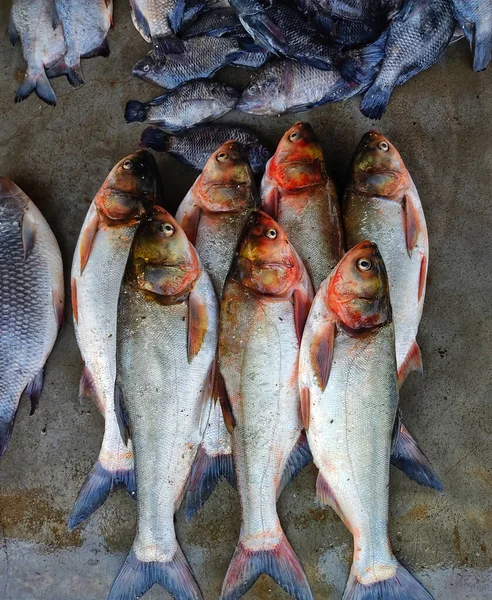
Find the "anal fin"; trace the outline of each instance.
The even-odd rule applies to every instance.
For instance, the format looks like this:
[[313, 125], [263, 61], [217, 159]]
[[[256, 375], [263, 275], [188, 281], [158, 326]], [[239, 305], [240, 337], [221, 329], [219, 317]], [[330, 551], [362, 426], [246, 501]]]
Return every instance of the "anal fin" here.
[[312, 456], [307, 439], [306, 435], [303, 431], [293, 449], [285, 466], [284, 471], [277, 490], [277, 499], [280, 497], [285, 488], [297, 475], [300, 471], [312, 461]]
[[398, 381], [400, 388], [408, 376], [412, 371], [416, 371], [423, 375], [423, 369], [421, 353], [420, 349], [416, 341], [412, 345], [404, 361], [400, 367], [398, 371]]

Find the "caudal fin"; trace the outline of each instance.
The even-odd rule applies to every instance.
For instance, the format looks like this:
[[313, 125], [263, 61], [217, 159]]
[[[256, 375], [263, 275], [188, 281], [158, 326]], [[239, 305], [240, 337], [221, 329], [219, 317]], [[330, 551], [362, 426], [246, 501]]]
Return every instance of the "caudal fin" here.
[[24, 100], [34, 91], [38, 96], [42, 100], [48, 104], [54, 106], [56, 105], [56, 95], [52, 87], [44, 70], [40, 74], [36, 75], [26, 73], [23, 81], [17, 90], [15, 97], [15, 102], [17, 103]]
[[381, 87], [376, 81], [367, 91], [362, 101], [360, 109], [365, 116], [371, 119], [381, 119], [387, 108], [392, 92], [392, 88]]
[[149, 148], [157, 152], [165, 152], [168, 150], [169, 142], [169, 135], [164, 132], [158, 128], [154, 127], [148, 127], [143, 131], [140, 142], [140, 147], [145, 148]]
[[15, 419], [15, 415], [11, 421], [6, 421], [0, 420], [0, 458], [5, 453], [11, 436]]
[[482, 71], [487, 67], [491, 59], [492, 49], [492, 32], [488, 28], [483, 31], [477, 30], [475, 34], [474, 51], [474, 58], [473, 67], [474, 71]]
[[136, 487], [134, 470], [121, 470], [113, 472], [106, 470], [98, 460], [87, 477], [81, 489], [73, 507], [68, 523], [69, 529], [72, 529], [84, 521], [102, 505], [113, 491], [120, 488], [125, 487], [132, 498], [136, 498]]
[[138, 101], [129, 101], [126, 106], [124, 116], [127, 123], [132, 122], [144, 122], [146, 118], [146, 108], [145, 104]]
[[215, 489], [222, 477], [227, 480], [231, 486], [235, 487], [236, 483], [233, 463], [232, 454], [221, 454], [214, 456], [208, 455], [201, 445], [200, 445], [191, 473], [186, 496], [186, 503], [185, 516], [188, 521], [199, 512]]
[[379, 581], [366, 585], [360, 582], [355, 574], [351, 572], [342, 600], [434, 600], [431, 595], [403, 566], [399, 564], [395, 575], [391, 578]]
[[156, 583], [166, 590], [177, 600], [202, 600], [202, 596], [190, 567], [181, 549], [178, 547], [173, 559], [167, 562], [144, 562], [138, 559], [133, 550], [129, 553], [112, 586], [108, 600], [136, 600], [148, 591]]
[[261, 574], [267, 574], [281, 587], [296, 600], [313, 600], [313, 598], [307, 578], [303, 568], [284, 534], [278, 545], [274, 549], [254, 552], [246, 548], [239, 541], [224, 580], [221, 595], [221, 600], [238, 600], [251, 588]]
[[376, 41], [361, 48], [347, 51], [343, 56], [342, 62], [339, 66], [340, 73], [347, 82], [357, 85], [361, 90], [368, 87], [374, 80], [377, 74], [379, 65], [384, 57], [387, 35], [385, 31]]

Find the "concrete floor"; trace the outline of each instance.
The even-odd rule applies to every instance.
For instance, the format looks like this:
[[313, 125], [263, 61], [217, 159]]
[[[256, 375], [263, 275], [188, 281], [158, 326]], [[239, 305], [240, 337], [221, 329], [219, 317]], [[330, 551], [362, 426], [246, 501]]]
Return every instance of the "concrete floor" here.
[[[439, 600], [492, 599], [492, 405], [490, 401], [492, 292], [491, 196], [492, 166], [492, 69], [474, 75], [464, 41], [449, 49], [443, 61], [396, 91], [385, 119], [375, 125], [397, 145], [419, 189], [429, 228], [431, 252], [427, 299], [419, 337], [425, 368], [424, 379], [413, 374], [402, 391], [402, 404], [408, 425], [439, 472], [447, 492], [441, 496], [420, 487], [393, 470], [391, 482], [391, 537], [397, 555]], [[67, 304], [67, 323], [48, 363], [45, 388], [38, 412], [29, 418], [27, 402], [21, 405], [11, 444], [0, 465], [0, 599], [5, 600], [104, 600], [134, 536], [135, 505], [123, 492], [116, 493], [85, 526], [69, 534], [65, 523], [79, 488], [97, 456], [104, 424], [95, 406], [78, 404], [77, 393], [81, 365]], [[132, 26], [126, 1], [116, 2], [115, 30], [110, 33], [111, 58], [83, 62], [86, 84], [76, 91], [61, 79], [54, 82], [59, 105], [52, 109], [33, 96], [21, 105], [14, 105], [13, 96], [24, 69], [20, 48], [11, 49], [6, 31], [9, 2], [0, 2], [0, 173], [18, 183], [42, 210], [59, 240], [67, 272], [81, 225], [91, 200], [114, 163], [137, 147], [142, 126], [125, 124], [122, 113], [127, 99], [149, 99], [159, 94], [159, 89], [131, 77], [131, 66], [148, 48]], [[309, 466], [287, 490], [278, 504], [283, 525], [307, 572], [316, 599], [340, 599], [351, 562], [351, 538], [343, 525], [330, 510], [320, 511], [314, 504], [315, 469]], [[216, 599], [240, 529], [237, 494], [223, 482], [200, 515], [188, 526], [180, 510], [177, 520], [178, 534], [207, 600]], [[358, 112], [358, 98], [345, 104], [321, 108], [301, 117], [312, 123], [322, 140], [331, 173], [341, 182], [360, 136], [374, 125]], [[168, 203], [175, 208], [193, 181], [196, 172], [160, 155], [159, 160]], [[233, 113], [223, 120], [251, 125], [274, 147], [280, 136], [299, 117], [251, 118]], [[264, 576], [246, 596], [247, 600], [288, 597]], [[152, 600], [169, 597], [156, 587], [145, 597]]]

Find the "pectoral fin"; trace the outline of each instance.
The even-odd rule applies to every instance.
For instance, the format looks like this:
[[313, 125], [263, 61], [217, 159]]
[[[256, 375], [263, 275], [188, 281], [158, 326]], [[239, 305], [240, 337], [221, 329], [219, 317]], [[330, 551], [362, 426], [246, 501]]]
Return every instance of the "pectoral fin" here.
[[82, 274], [88, 262], [95, 238], [100, 225], [100, 218], [97, 212], [94, 213], [87, 224], [83, 233], [80, 245], [80, 273]]
[[278, 208], [279, 192], [277, 187], [271, 187], [268, 191], [265, 196], [262, 200], [262, 209], [270, 216], [274, 219], [278, 221]]
[[200, 209], [197, 205], [193, 204], [190, 210], [185, 212], [180, 222], [181, 227], [183, 228], [189, 240], [193, 245], [195, 244], [200, 216]]
[[37, 226], [29, 210], [25, 210], [22, 220], [22, 239], [24, 254], [24, 260], [27, 260], [33, 249], [36, 240]]
[[206, 335], [209, 321], [208, 314], [208, 309], [197, 292], [192, 290], [188, 299], [188, 360], [190, 363], [200, 350]]
[[408, 194], [403, 199], [403, 205], [405, 234], [407, 251], [410, 257], [417, 243], [417, 240], [421, 232], [421, 227], [420, 218], [412, 196]]
[[321, 391], [325, 391], [331, 369], [333, 357], [335, 334], [335, 324], [332, 322], [325, 322], [318, 327], [312, 338], [310, 348], [310, 359], [312, 368], [316, 379]]
[[297, 338], [299, 343], [301, 343], [302, 336], [311, 305], [311, 300], [307, 292], [303, 288], [299, 288], [294, 291], [293, 297], [294, 305], [294, 315]]
[[125, 445], [127, 445], [130, 438], [130, 430], [129, 419], [127, 411], [124, 403], [124, 399], [122, 391], [118, 384], [115, 384], [114, 393], [114, 407], [117, 420], [120, 432], [121, 437]]

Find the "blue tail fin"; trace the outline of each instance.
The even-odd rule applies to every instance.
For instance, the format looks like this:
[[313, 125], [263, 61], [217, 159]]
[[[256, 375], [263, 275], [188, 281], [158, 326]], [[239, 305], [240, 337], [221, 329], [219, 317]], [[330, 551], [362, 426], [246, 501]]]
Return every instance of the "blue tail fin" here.
[[360, 583], [357, 577], [351, 573], [342, 600], [434, 600], [427, 590], [399, 563], [396, 573], [394, 577], [366, 585]]
[[166, 152], [168, 148], [169, 135], [160, 129], [155, 127], [149, 127], [144, 130], [142, 134], [140, 143], [140, 147], [145, 148], [149, 148], [157, 152]]
[[379, 65], [384, 57], [387, 35], [385, 31], [376, 41], [361, 48], [347, 51], [339, 67], [340, 73], [347, 82], [354, 83], [362, 88], [367, 87], [372, 83], [377, 73]]
[[200, 445], [191, 473], [186, 495], [186, 503], [185, 516], [188, 521], [196, 514], [200, 511], [218, 484], [221, 478], [225, 478], [233, 488], [236, 485], [232, 454], [220, 454], [215, 456], [211, 456], [206, 453], [202, 446]]
[[132, 122], [144, 122], [146, 118], [146, 108], [145, 104], [138, 101], [129, 101], [126, 106], [125, 111], [124, 118], [127, 123]]
[[11, 436], [14, 423], [15, 417], [10, 421], [6, 421], [0, 420], [0, 458], [4, 454], [8, 446], [9, 441]]
[[190, 567], [180, 547], [170, 562], [144, 562], [138, 559], [132, 549], [125, 561], [112, 586], [108, 600], [136, 600], [148, 591], [156, 583], [166, 590], [177, 600], [202, 600], [202, 596]]
[[312, 456], [307, 439], [306, 435], [303, 431], [300, 436], [290, 455], [281, 478], [277, 492], [277, 500], [281, 495], [286, 486], [295, 478], [300, 471], [312, 461]]
[[391, 88], [386, 88], [379, 86], [376, 81], [369, 89], [366, 93], [362, 101], [360, 109], [365, 116], [372, 119], [381, 119], [387, 108], [391, 96], [392, 90]]
[[27, 98], [34, 90], [39, 98], [48, 104], [53, 106], [56, 105], [56, 95], [52, 87], [44, 70], [37, 76], [26, 73], [23, 81], [17, 90], [15, 97], [15, 103], [20, 102]]
[[474, 71], [482, 71], [487, 67], [491, 59], [492, 49], [492, 31], [486, 29], [484, 32], [476, 31], [475, 35], [474, 52], [474, 58], [473, 67]]
[[68, 523], [69, 529], [72, 529], [84, 521], [102, 505], [108, 498], [112, 491], [122, 487], [125, 487], [132, 498], [136, 498], [136, 487], [134, 470], [119, 471], [113, 472], [107, 470], [97, 461], [85, 481], [74, 504]]
[[249, 590], [261, 574], [268, 574], [273, 580], [296, 600], [313, 600], [313, 598], [306, 575], [297, 557], [285, 536], [284, 535], [278, 545], [271, 550], [254, 552], [245, 548], [240, 541], [237, 546], [229, 567], [222, 587], [221, 600], [238, 600]]

